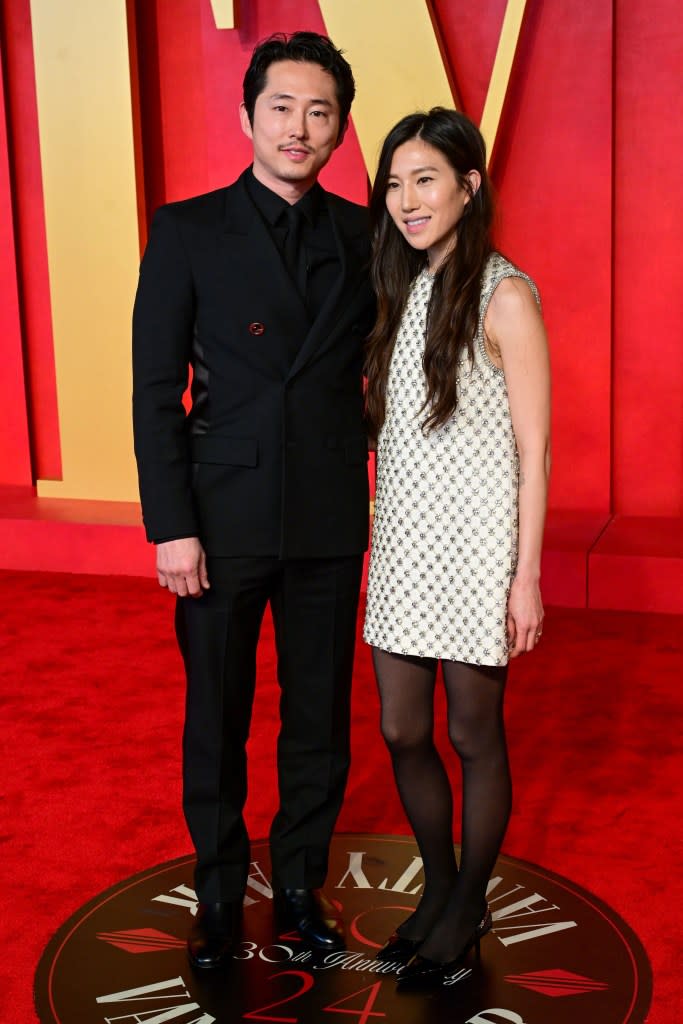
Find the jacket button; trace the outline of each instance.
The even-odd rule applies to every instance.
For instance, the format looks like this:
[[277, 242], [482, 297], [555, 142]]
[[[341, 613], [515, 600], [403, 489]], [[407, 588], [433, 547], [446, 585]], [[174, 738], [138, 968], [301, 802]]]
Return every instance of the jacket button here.
[[258, 336], [262, 335], [265, 331], [265, 327], [263, 323], [257, 322], [252, 322], [248, 328], [249, 332], [253, 335]]

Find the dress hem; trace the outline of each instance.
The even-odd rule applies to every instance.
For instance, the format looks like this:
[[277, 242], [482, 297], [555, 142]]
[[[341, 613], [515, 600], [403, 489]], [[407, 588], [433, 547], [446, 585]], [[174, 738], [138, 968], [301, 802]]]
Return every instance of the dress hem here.
[[463, 657], [455, 657], [449, 654], [422, 653], [417, 649], [407, 650], [406, 648], [395, 645], [389, 646], [385, 643], [377, 643], [364, 634], [363, 641], [370, 646], [374, 647], [387, 653], [402, 655], [406, 657], [414, 657], [440, 661], [447, 661], [460, 662], [464, 664], [486, 667], [505, 667], [509, 663], [509, 659], [499, 660], [469, 660]]

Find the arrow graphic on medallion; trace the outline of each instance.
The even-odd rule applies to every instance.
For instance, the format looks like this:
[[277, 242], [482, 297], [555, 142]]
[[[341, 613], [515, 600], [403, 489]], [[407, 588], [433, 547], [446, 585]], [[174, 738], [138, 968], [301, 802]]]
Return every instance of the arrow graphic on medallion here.
[[561, 969], [549, 970], [518, 975], [506, 975], [506, 981], [524, 988], [554, 997], [582, 994], [589, 992], [606, 990], [609, 986], [605, 983]]
[[98, 932], [96, 938], [131, 953], [142, 953], [160, 951], [171, 949], [184, 948], [185, 943], [176, 937], [152, 928], [146, 928], [112, 932]]

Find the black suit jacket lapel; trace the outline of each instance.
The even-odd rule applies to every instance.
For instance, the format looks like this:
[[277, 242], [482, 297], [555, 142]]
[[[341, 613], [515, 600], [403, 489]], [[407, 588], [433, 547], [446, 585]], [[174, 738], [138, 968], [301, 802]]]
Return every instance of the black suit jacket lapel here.
[[248, 195], [243, 175], [226, 191], [223, 233], [223, 258], [229, 287], [253, 297], [248, 306], [253, 310], [252, 322], [262, 323], [266, 328], [260, 344], [280, 370], [286, 373], [291, 363], [291, 353], [283, 346], [270, 346], [272, 328], [281, 323], [287, 323], [289, 329], [301, 336], [307, 335], [310, 327], [310, 319], [303, 300], [294, 287], [271, 235]]
[[340, 260], [340, 271], [335, 286], [330, 292], [321, 310], [312, 324], [303, 344], [291, 367], [289, 376], [295, 375], [322, 346], [334, 340], [335, 326], [339, 324], [341, 309], [348, 307], [363, 278], [363, 263], [366, 256], [363, 252], [363, 233], [354, 233], [345, 222], [343, 218], [337, 216], [333, 205], [325, 193]]

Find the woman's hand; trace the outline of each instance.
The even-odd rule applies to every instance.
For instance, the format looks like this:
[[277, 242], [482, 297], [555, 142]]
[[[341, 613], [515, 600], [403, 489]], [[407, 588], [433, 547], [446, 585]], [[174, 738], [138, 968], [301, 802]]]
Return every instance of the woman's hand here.
[[508, 599], [507, 616], [507, 628], [509, 657], [513, 658], [530, 651], [536, 646], [542, 634], [544, 613], [538, 580], [525, 580], [516, 576], [512, 583]]
[[504, 371], [512, 421], [519, 458], [518, 476], [519, 518], [517, 570], [509, 594], [507, 616], [509, 656], [516, 657], [535, 648], [542, 631], [543, 609], [539, 586], [542, 543], [550, 462], [550, 368], [547, 342], [542, 319], [532, 291], [525, 281], [508, 277], [500, 283], [493, 294], [486, 319], [487, 336], [491, 345], [491, 357]]

